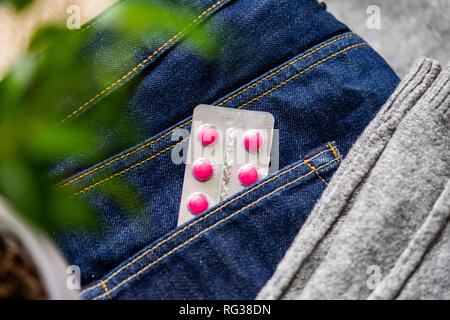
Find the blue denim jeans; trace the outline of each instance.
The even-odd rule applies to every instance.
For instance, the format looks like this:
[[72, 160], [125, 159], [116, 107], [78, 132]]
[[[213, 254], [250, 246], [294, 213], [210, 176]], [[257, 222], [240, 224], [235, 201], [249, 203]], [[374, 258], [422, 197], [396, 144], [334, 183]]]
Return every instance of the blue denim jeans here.
[[[80, 266], [82, 274], [83, 298], [92, 299], [252, 299], [270, 277], [341, 161], [357, 138], [397, 86], [399, 79], [382, 58], [365, 42], [327, 12], [325, 6], [314, 0], [177, 0], [169, 3], [187, 5], [193, 13], [191, 26], [166, 38], [150, 34], [136, 34], [146, 45], [135, 47], [123, 47], [120, 52], [127, 58], [115, 57], [110, 61], [111, 67], [100, 82], [85, 82], [92, 95], [72, 99], [73, 104], [67, 107], [67, 125], [74, 121], [85, 121], [101, 127], [101, 110], [107, 110], [117, 90], [132, 89], [123, 109], [117, 111], [116, 127], [132, 122], [136, 129], [131, 140], [125, 141], [113, 133], [105, 132], [105, 142], [98, 147], [111, 157], [98, 164], [79, 163], [80, 171], [64, 181], [63, 186], [86, 201], [96, 214], [101, 226], [101, 233], [73, 229], [60, 231], [58, 240], [70, 263]], [[177, 227], [177, 217], [185, 165], [172, 162], [172, 154], [181, 151], [186, 142], [177, 132], [181, 129], [189, 130], [192, 110], [198, 103], [271, 112], [275, 118], [275, 128], [279, 130], [279, 170], [239, 193], [230, 197], [187, 223]], [[196, 26], [204, 28], [218, 46], [217, 54], [212, 60], [192, 50], [193, 42], [188, 29]], [[107, 186], [120, 181], [133, 187], [140, 206], [123, 208], [108, 196]], [[89, 57], [99, 57], [95, 53], [107, 49], [108, 41], [103, 38], [87, 48], [89, 54], [79, 63], [89, 63]], [[74, 166], [60, 166], [58, 173], [62, 178], [70, 175]], [[99, 20], [84, 32], [92, 32], [103, 22]]]

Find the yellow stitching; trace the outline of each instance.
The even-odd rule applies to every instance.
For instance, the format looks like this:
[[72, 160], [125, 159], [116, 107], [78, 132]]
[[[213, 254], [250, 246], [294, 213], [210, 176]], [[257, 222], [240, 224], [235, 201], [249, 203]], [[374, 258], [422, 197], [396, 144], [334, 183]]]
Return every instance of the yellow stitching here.
[[97, 186], [98, 185], [108, 181], [131, 170], [144, 164], [152, 159], [169, 150], [173, 148], [177, 145], [180, 144], [188, 139], [190, 137], [186, 137], [186, 138], [167, 148], [138, 163], [137, 163], [122, 171], [118, 172], [107, 178], [99, 181], [90, 186], [85, 188], [80, 191], [73, 194], [72, 197], [78, 196], [79, 195]]
[[[167, 257], [182, 247], [186, 245], [191, 242], [197, 238], [202, 234], [214, 228], [220, 224], [230, 219], [241, 212], [251, 207], [266, 198], [299, 181], [313, 173], [311, 170], [310, 172], [282, 186], [265, 195], [252, 203], [242, 208], [221, 220], [217, 222], [211, 226], [201, 231], [183, 243], [173, 249], [167, 253], [129, 277], [114, 287], [110, 292], [114, 291], [127, 282], [131, 280], [140, 274], [144, 272], [149, 268]], [[338, 160], [336, 159], [331, 161], [318, 168], [319, 170]], [[105, 296], [105, 293], [94, 298], [93, 299], [95, 300]]]
[[[128, 153], [116, 158], [101, 166], [93, 169], [80, 176], [73, 179], [65, 183], [62, 187], [66, 186], [92, 173], [102, 169], [108, 166], [117, 161], [127, 157], [139, 151], [164, 138], [169, 135], [173, 132], [187, 125], [193, 121], [191, 119], [185, 123], [175, 128], [157, 139], [150, 142]], [[265, 80], [276, 74], [280, 72], [284, 69], [291, 65], [298, 60], [302, 59], [308, 55], [313, 53], [322, 48], [333, 43], [334, 42], [350, 36], [355, 36], [353, 33], [352, 35], [348, 35], [337, 39], [318, 48], [312, 52], [297, 59], [288, 65], [278, 70], [264, 78], [259, 81], [234, 95], [233, 96], [218, 104], [220, 106], [232, 99], [236, 97]]]
[[223, 2], [226, 0], [220, 0], [212, 6], [206, 10], [200, 15], [169, 40], [162, 46], [159, 48], [151, 55], [139, 64], [124, 76], [108, 87], [95, 96], [90, 100], [71, 113], [66, 118], [61, 121], [61, 123], [64, 123], [86, 107], [91, 103], [130, 76], [162, 50], [168, 45], [189, 29], [192, 25], [196, 23], [205, 15]]
[[85, 173], [63, 184], [61, 187], [65, 187], [74, 182], [81, 179], [86, 176], [94, 172], [102, 169], [110, 165], [115, 162], [127, 157], [153, 144], [159, 141], [169, 135], [173, 132], [177, 130], [182, 128], [191, 122], [193, 120], [189, 120], [189, 121], [175, 128], [163, 135], [157, 139], [147, 143], [136, 149], [114, 159], [104, 164]]
[[[93, 169], [65, 183], [60, 187], [65, 187], [72, 183], [81, 179], [89, 175], [110, 165], [115, 162], [123, 159], [159, 141], [169, 135], [173, 132], [187, 125], [193, 121], [190, 120], [185, 123], [175, 128], [169, 132], [160, 137], [155, 140], [151, 141], [144, 145], [128, 153], [118, 157], [99, 167]], [[335, 42], [343, 39], [349, 37], [356, 36], [355, 34], [351, 34], [336, 39], [330, 42], [323, 45], [309, 53], [302, 56], [282, 68], [277, 70], [271, 74], [255, 83], [251, 85], [222, 102], [217, 105], [221, 106], [232, 99], [233, 99], [271, 77], [277, 74], [289, 66], [298, 61], [314, 53]]]
[[[263, 97], [269, 93], [274, 91], [304, 73], [334, 57], [346, 51], [359, 46], [366, 45], [368, 43], [361, 43], [354, 45], [350, 46], [326, 58], [321, 60], [307, 68], [271, 89], [267, 91], [259, 96], [240, 106], [236, 109], [240, 109], [248, 105], [253, 102], [258, 100]], [[160, 155], [176, 146], [178, 144], [185, 140], [185, 139], [178, 143], [169, 147], [145, 160], [137, 165], [136, 164], [120, 172], [116, 173], [108, 178], [100, 181], [72, 195], [76, 196], [85, 192], [97, 186], [98, 185], [110, 180], [117, 176], [127, 172], [137, 166], [141, 165], [146, 162]]]
[[273, 88], [245, 103], [237, 108], [238, 109], [242, 108], [256, 101], [270, 93], [276, 90], [292, 80], [305, 73], [311, 69], [325, 62], [330, 59], [339, 55], [353, 48], [365, 45], [367, 45], [367, 43], [360, 43], [348, 47], [325, 58], [319, 61], [307, 68], [291, 77]]
[[101, 283], [103, 288], [105, 292], [108, 296], [111, 301], [112, 299], [112, 297], [108, 288], [107, 287], [106, 283], [102, 280]]
[[[81, 30], [81, 32], [84, 32], [92, 27], [98, 23], [106, 18], [109, 12], [106, 12], [103, 16]], [[116, 5], [119, 6], [128, 1], [129, 0], [123, 0]], [[116, 0], [115, 5], [117, 2]], [[112, 7], [111, 9], [113, 9]]]
[[[290, 172], [296, 169], [305, 164], [305, 162], [303, 161], [293, 167], [286, 170], [269, 179], [262, 182], [258, 185], [252, 188], [240, 195], [235, 198], [233, 198], [204, 216], [196, 220], [187, 225], [169, 237], [156, 244], [152, 247], [142, 253], [134, 259], [128, 263], [117, 270], [105, 279], [106, 283], [110, 280], [125, 269], [132, 265], [138, 261], [146, 255], [150, 253], [168, 241], [169, 241], [181, 233], [207, 218], [235, 201], [256, 190], [268, 183], [276, 179], [281, 176]], [[331, 149], [327, 149], [314, 156], [308, 160], [310, 161], [332, 150]], [[93, 286], [82, 291], [80, 294], [83, 294], [101, 285], [98, 283]]]
[[325, 184], [327, 187], [328, 185], [328, 184], [321, 176], [318, 171], [314, 166], [309, 163], [309, 161], [305, 160], [305, 162], [311, 170], [313, 170], [317, 175]]
[[[238, 210], [207, 228], [201, 231], [195, 235], [173, 249], [156, 260], [150, 263], [137, 272], [127, 278], [118, 284], [109, 291], [112, 292], [116, 290], [124, 284], [128, 282], [141, 274], [178, 250], [191, 242], [207, 231], [211, 230], [219, 225], [258, 203], [268, 197], [303, 179], [313, 173], [313, 171], [311, 171], [306, 174], [295, 179], [296, 180], [291, 181], [267, 194], [246, 206]], [[327, 166], [336, 161], [335, 159], [318, 168], [319, 170]], [[106, 293], [104, 293], [92, 299], [95, 300], [100, 299], [106, 295]]]
[[91, 24], [80, 30], [80, 32], [84, 32], [92, 27], [98, 23], [106, 18], [106, 16], [104, 16], [95, 21]]
[[284, 70], [293, 64], [303, 59], [332, 44], [338, 41], [346, 38], [355, 36], [355, 34], [351, 34], [349, 35], [343, 36], [336, 39], [327, 43], [326, 43], [312, 51], [294, 60], [288, 64], [277, 70], [265, 77], [261, 79], [257, 82], [249, 86], [237, 93], [222, 102], [217, 105], [221, 106], [227, 102], [235, 98], [243, 93], [275, 75]]
[[338, 159], [339, 164], [340, 162], [339, 157], [337, 152], [333, 145], [330, 143], [327, 144], [330, 146], [330, 147], [336, 159]]

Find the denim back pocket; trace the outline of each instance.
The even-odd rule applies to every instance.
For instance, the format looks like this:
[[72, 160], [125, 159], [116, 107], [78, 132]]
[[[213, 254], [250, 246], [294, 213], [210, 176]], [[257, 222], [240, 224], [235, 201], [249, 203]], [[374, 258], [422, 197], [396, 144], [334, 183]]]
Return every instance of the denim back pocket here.
[[[338, 21], [314, 0], [295, 1], [285, 0], [129, 0], [117, 2], [104, 16], [85, 28], [83, 35], [88, 37], [83, 43], [84, 49], [76, 63], [80, 75], [67, 92], [57, 93], [64, 99], [54, 103], [65, 126], [80, 125], [89, 127], [97, 137], [95, 152], [80, 151], [79, 155], [56, 165], [52, 173], [61, 180], [65, 179], [152, 137], [159, 136], [161, 132], [190, 116], [194, 107], [199, 104], [211, 104], [264, 73], [318, 44], [349, 31], [347, 27]], [[183, 17], [174, 24], [170, 23], [156, 28], [133, 28], [128, 32], [118, 30], [114, 22], [127, 23], [113, 16], [122, 10], [137, 10], [140, 3], [167, 13], [168, 17]], [[147, 25], [145, 19], [136, 18], [139, 24]], [[148, 25], [156, 23], [150, 16]], [[138, 17], [149, 15], [144, 10]]]
[[340, 164], [341, 157], [334, 143], [329, 143], [308, 154], [306, 158], [282, 169], [239, 193], [225, 200], [151, 244], [113, 270], [101, 280], [86, 288], [83, 293], [86, 299], [250, 299], [255, 297], [258, 291], [270, 277], [322, 192], [327, 185], [332, 174]]
[[[279, 130], [279, 161], [280, 173], [298, 163], [299, 158], [308, 160], [307, 152], [334, 140], [342, 155], [346, 154], [354, 142], [395, 88], [398, 79], [389, 67], [363, 40], [353, 33], [344, 33], [329, 39], [315, 46], [269, 71], [211, 104], [232, 108], [258, 110], [271, 112], [275, 118], [275, 128]], [[116, 287], [115, 276], [110, 283], [103, 284], [105, 276], [137, 252], [174, 231], [177, 225], [177, 216], [181, 194], [184, 171], [184, 164], [177, 161], [184, 152], [191, 121], [189, 117], [143, 142], [111, 158], [76, 175], [62, 183], [62, 187], [70, 189], [74, 196], [83, 198], [94, 210], [100, 222], [100, 233], [90, 233], [83, 230], [61, 230], [59, 241], [69, 261], [82, 267], [82, 282], [85, 287], [95, 286], [95, 290], [90, 290], [86, 297], [96, 297], [98, 287]], [[252, 197], [262, 191], [269, 196], [255, 203], [255, 208], [262, 209], [261, 204], [271, 199], [273, 205], [263, 207], [265, 212], [276, 212], [288, 206], [287, 212], [297, 212], [300, 216], [308, 213], [326, 185], [327, 169], [337, 165], [337, 160], [328, 166], [319, 168], [327, 162], [317, 163], [322, 158], [333, 160], [336, 148], [329, 147], [330, 151], [278, 177], [220, 210], [220, 214], [247, 199], [251, 204]], [[270, 242], [279, 240], [279, 256], [267, 257], [266, 265], [262, 272], [267, 276], [287, 247], [288, 240], [300, 229], [298, 224], [274, 238], [270, 235], [271, 225], [265, 225], [263, 218], [261, 230], [248, 238], [250, 244], [252, 237], [266, 237]], [[297, 182], [308, 185], [290, 198], [290, 185], [279, 191], [284, 197], [278, 197], [279, 192], [269, 187], [290, 177], [299, 170], [309, 175]], [[120, 193], [129, 203], [118, 203], [111, 195]], [[162, 292], [151, 297], [170, 297]], [[235, 290], [231, 296], [236, 297], [243, 291]], [[253, 288], [257, 287], [257, 280], [252, 280]], [[196, 101], [193, 108], [204, 101]], [[215, 272], [225, 272], [227, 267]], [[245, 214], [238, 217], [253, 216]], [[256, 265], [248, 264], [250, 269]], [[272, 199], [284, 199], [277, 202]]]

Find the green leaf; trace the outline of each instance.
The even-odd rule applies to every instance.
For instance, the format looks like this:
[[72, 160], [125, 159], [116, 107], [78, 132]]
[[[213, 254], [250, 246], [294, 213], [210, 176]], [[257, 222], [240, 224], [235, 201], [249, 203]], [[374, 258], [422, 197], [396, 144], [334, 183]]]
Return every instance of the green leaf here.
[[29, 6], [35, 0], [0, 0], [0, 4], [10, 4], [17, 10], [22, 10]]

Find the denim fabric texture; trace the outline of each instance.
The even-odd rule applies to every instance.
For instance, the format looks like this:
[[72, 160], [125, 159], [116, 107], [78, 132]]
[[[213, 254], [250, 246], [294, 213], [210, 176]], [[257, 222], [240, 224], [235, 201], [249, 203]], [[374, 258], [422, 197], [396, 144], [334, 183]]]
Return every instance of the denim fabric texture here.
[[[108, 99], [114, 99], [114, 92], [124, 86], [135, 86], [125, 108], [117, 113], [117, 127], [125, 120], [136, 124], [136, 135], [127, 143], [105, 132], [105, 143], [99, 146], [112, 157], [98, 164], [78, 163], [83, 170], [62, 182], [62, 187], [70, 189], [74, 196], [83, 198], [97, 214], [101, 227], [101, 234], [79, 230], [60, 230], [58, 240], [70, 263], [80, 266], [82, 274], [83, 297], [87, 299], [252, 299], [270, 277], [325, 188], [329, 179], [360, 134], [396, 88], [399, 79], [382, 58], [366, 43], [326, 11], [325, 6], [314, 0], [243, 0], [203, 1], [186, 0], [169, 2], [188, 5], [195, 13], [192, 21], [206, 30], [220, 47], [218, 54], [213, 61], [194, 53], [188, 30], [170, 41], [179, 31], [159, 42], [149, 34], [149, 47], [123, 48], [125, 54], [131, 54], [137, 60], [128, 66], [112, 61], [113, 71], [120, 73], [105, 87], [91, 87], [92, 95], [67, 108], [64, 125], [70, 125], [72, 121], [86, 121], [101, 127], [101, 119], [96, 118], [100, 109], [108, 109]], [[184, 225], [176, 227], [185, 165], [173, 163], [171, 154], [181, 152], [187, 140], [178, 133], [180, 128], [189, 130], [192, 111], [198, 103], [271, 112], [275, 118], [275, 128], [279, 130], [279, 170], [256, 184], [220, 203]], [[135, 208], [122, 208], [104, 190], [118, 181], [131, 185], [142, 205]], [[62, 166], [58, 174], [63, 178], [74, 169]], [[102, 46], [108, 44], [100, 41], [91, 50], [106, 50]], [[84, 32], [91, 32], [103, 22], [99, 20]]]
[[[108, 30], [108, 16], [85, 31], [93, 33], [92, 39], [88, 42], [78, 64], [80, 70], [102, 69], [94, 74], [87, 74], [83, 84], [83, 93], [63, 98], [61, 119], [67, 126], [74, 120], [98, 129], [105, 138], [98, 146], [97, 152], [112, 156], [158, 134], [191, 115], [194, 107], [201, 103], [212, 104], [236, 89], [303, 52], [335, 36], [349, 31], [347, 27], [336, 20], [314, 0], [280, 0], [174, 0], [126, 0], [111, 8], [111, 15], [129, 5], [141, 2], [149, 3], [169, 12], [181, 7], [188, 11], [186, 21], [193, 24], [180, 29], [161, 28], [145, 34], [116, 34], [115, 29]], [[70, 165], [58, 167], [56, 175], [62, 178], [68, 177], [76, 170], [86, 169], [95, 164], [87, 162], [80, 155], [79, 159], [71, 159]], [[203, 47], [207, 49], [212, 46], [210, 54], [198, 50], [199, 43], [189, 36], [195, 27], [206, 34], [212, 43], [204, 43]], [[111, 105], [116, 104], [114, 92], [130, 94], [129, 101], [123, 101], [123, 106], [111, 112]], [[108, 126], [104, 119], [105, 112], [115, 127]], [[131, 128], [135, 132], [125, 137], [121, 133]]]
[[212, 208], [197, 218], [174, 230], [122, 264], [91, 290], [85, 292], [85, 298], [96, 299], [113, 298], [121, 299], [252, 299], [274, 271], [274, 264], [281, 260], [286, 249], [295, 237], [298, 229], [305, 221], [315, 202], [313, 198], [322, 192], [326, 186], [331, 175], [339, 165], [342, 157], [337, 153], [335, 144], [329, 143], [311, 153], [307, 159], [295, 163], [270, 176]]

